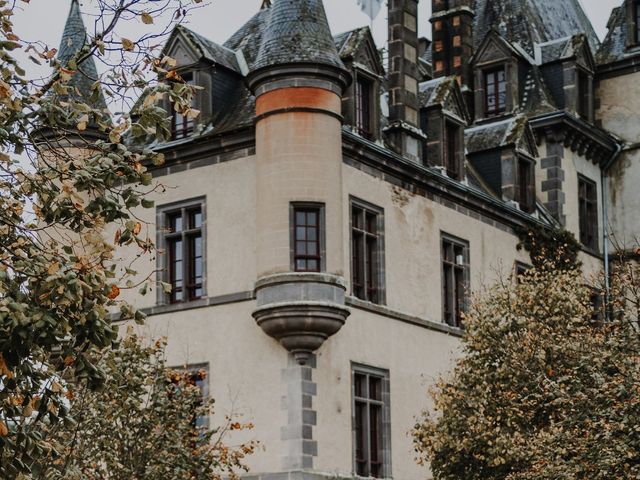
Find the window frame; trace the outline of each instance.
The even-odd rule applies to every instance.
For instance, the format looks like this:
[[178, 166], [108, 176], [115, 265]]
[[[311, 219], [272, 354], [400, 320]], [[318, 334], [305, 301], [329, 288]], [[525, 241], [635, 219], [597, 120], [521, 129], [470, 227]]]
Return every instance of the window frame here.
[[[517, 168], [516, 169], [517, 196], [516, 200], [521, 210], [525, 212], [530, 213], [534, 211], [536, 203], [535, 186], [535, 159], [522, 155], [516, 155]], [[521, 166], [525, 165], [529, 174], [528, 182], [523, 182], [523, 172]]]
[[[203, 370], [206, 372], [206, 378], [204, 379], [199, 387], [201, 392], [202, 401], [206, 400], [209, 396], [209, 390], [210, 386], [209, 384], [210, 372], [209, 363], [203, 362], [205, 363], [189, 364], [178, 367], [169, 367], [170, 370], [174, 370], [180, 372], [185, 372], [192, 376]], [[210, 423], [210, 415], [196, 417], [193, 421], [194, 425], [197, 429], [208, 430]], [[197, 380], [194, 385], [198, 386]]]
[[[159, 281], [172, 284], [171, 264], [170, 241], [180, 238], [182, 242], [182, 263], [183, 286], [180, 300], [173, 300], [172, 295], [176, 292], [164, 293], [162, 288], [157, 289], [157, 304], [162, 305], [171, 305], [185, 303], [196, 302], [207, 297], [207, 279], [206, 206], [204, 197], [191, 199], [158, 206], [156, 215], [157, 235], [156, 243], [158, 247], [157, 263], [158, 270], [157, 277]], [[202, 291], [202, 295], [197, 297], [190, 297], [189, 292], [191, 286], [187, 285], [191, 273], [189, 249], [187, 240], [196, 236], [198, 231], [201, 239], [201, 247], [202, 279], [199, 287]], [[183, 224], [188, 219], [188, 215], [196, 209], [200, 209], [201, 219], [201, 224], [199, 228], [184, 228], [179, 232], [169, 233], [169, 216], [180, 212]]]
[[[351, 386], [352, 408], [352, 450], [353, 474], [360, 477], [364, 476], [371, 477], [371, 407], [380, 407], [379, 424], [377, 429], [379, 446], [377, 450], [380, 472], [372, 478], [391, 478], [392, 474], [391, 467], [391, 420], [390, 397], [390, 379], [389, 370], [369, 366], [351, 361]], [[364, 454], [365, 455], [366, 469], [365, 476], [359, 473], [358, 464], [362, 462], [358, 458], [358, 405], [363, 405], [367, 413], [364, 417], [366, 426], [364, 430], [368, 432]], [[356, 375], [363, 375], [366, 379], [367, 395], [364, 397], [356, 395]], [[380, 399], [368, 398], [371, 396], [369, 390], [371, 377], [380, 380]]]
[[576, 65], [576, 113], [582, 118], [588, 121], [592, 119], [591, 106], [592, 104], [591, 99], [593, 87], [592, 82], [593, 82], [591, 73], [584, 69]]
[[[579, 237], [580, 241], [585, 247], [594, 251], [598, 251], [599, 247], [598, 189], [597, 182], [581, 174], [578, 174], [578, 193]], [[592, 188], [593, 194], [593, 198], [588, 198], [589, 194], [589, 188]], [[583, 197], [583, 184], [587, 189]]]
[[[451, 120], [445, 114], [443, 124], [444, 124], [443, 147], [443, 165], [446, 170], [448, 177], [458, 180], [463, 179], [464, 165], [464, 160], [461, 154], [463, 151], [463, 146], [464, 141], [461, 137], [461, 131], [463, 130], [463, 126], [458, 123]], [[450, 135], [455, 137], [455, 144], [452, 152]], [[450, 169], [451, 163], [455, 165], [455, 170]]]
[[[186, 117], [175, 110], [173, 104], [171, 104], [171, 140], [177, 140], [189, 137], [194, 132], [196, 125], [195, 119]], [[179, 74], [187, 85], [196, 85], [195, 76], [195, 71], [189, 70]], [[193, 107], [196, 100], [196, 94], [194, 93], [192, 100], [192, 105]], [[181, 120], [181, 127], [179, 131], [177, 127], [179, 117]]]
[[[484, 95], [483, 101], [485, 117], [493, 117], [501, 115], [507, 112], [509, 88], [508, 89], [507, 72], [506, 64], [501, 64], [482, 70], [483, 79]], [[493, 95], [496, 107], [490, 110], [489, 107], [489, 85], [488, 76], [494, 74], [499, 74], [501, 71], [504, 75], [504, 105], [500, 106], [500, 83], [496, 76], [495, 86], [495, 90]]]
[[[318, 273], [326, 271], [326, 225], [325, 212], [326, 208], [324, 203], [316, 202], [290, 202], [290, 212], [290, 267], [291, 271], [301, 273]], [[297, 243], [296, 229], [297, 225], [296, 220], [296, 212], [300, 210], [313, 210], [317, 211], [318, 245], [318, 250], [319, 254], [317, 257], [319, 267], [318, 270], [297, 270], [297, 260], [299, 256], [296, 253], [296, 241]], [[305, 255], [306, 260], [310, 257]]]
[[[370, 203], [350, 196], [349, 207], [350, 256], [351, 282], [351, 295], [363, 301], [380, 305], [384, 305], [386, 301], [385, 275], [384, 210]], [[375, 216], [376, 234], [375, 232], [376, 246], [375, 251], [371, 253], [367, 248], [367, 238], [375, 235], [354, 225], [354, 209], [359, 209], [363, 211], [366, 219], [367, 214]], [[362, 261], [361, 269], [364, 276], [363, 283], [363, 297], [356, 294], [356, 283], [355, 279], [356, 271], [354, 267], [356, 254], [354, 232], [362, 237], [364, 257]], [[375, 271], [371, 271], [369, 265], [375, 261]], [[373, 277], [375, 282], [373, 286], [369, 287], [369, 280]], [[376, 289], [375, 298], [367, 292]], [[373, 260], [367, 264], [366, 258]]]
[[[469, 297], [468, 292], [470, 284], [470, 245], [468, 241], [441, 231], [440, 239], [441, 257], [441, 271], [442, 315], [443, 323], [456, 328], [465, 328], [462, 319], [462, 315], [468, 308]], [[455, 262], [447, 261], [445, 242], [452, 245], [455, 253], [455, 248], [463, 248], [463, 254], [462, 264], [457, 263], [457, 259], [458, 255], [455, 255]], [[449, 319], [449, 304], [455, 311], [454, 316]], [[462, 281], [458, 282], [456, 271], [462, 271]], [[462, 283], [462, 298], [460, 299], [458, 293], [460, 288], [459, 283]], [[451, 290], [449, 293], [447, 285], [451, 285]], [[452, 275], [452, 278], [447, 279], [447, 274]], [[451, 273], [447, 272], [448, 268], [451, 268]]]
[[[355, 78], [353, 83], [354, 127], [359, 135], [369, 140], [375, 139], [375, 130], [376, 102], [375, 104], [377, 86], [376, 79], [372, 76], [364, 73], [358, 69], [355, 69]], [[361, 84], [366, 84], [367, 88], [368, 96], [366, 100], [366, 108], [363, 108], [362, 97], [360, 89]], [[368, 125], [363, 125], [365, 118]]]

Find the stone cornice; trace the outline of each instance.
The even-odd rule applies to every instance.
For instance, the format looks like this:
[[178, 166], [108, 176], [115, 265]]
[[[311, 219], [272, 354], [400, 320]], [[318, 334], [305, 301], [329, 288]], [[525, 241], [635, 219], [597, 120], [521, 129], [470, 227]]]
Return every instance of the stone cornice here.
[[565, 146], [581, 156], [600, 164], [607, 161], [616, 152], [618, 141], [609, 133], [564, 111], [549, 113], [530, 118], [529, 122], [533, 128], [539, 143], [546, 135], [560, 136]]
[[343, 129], [343, 147], [344, 161], [356, 167], [361, 166], [364, 171], [415, 193], [437, 201], [449, 207], [509, 232], [519, 228], [536, 225], [547, 225], [534, 217], [515, 208], [498, 199], [445, 176], [428, 167], [410, 161], [377, 144], [368, 141], [348, 131]]

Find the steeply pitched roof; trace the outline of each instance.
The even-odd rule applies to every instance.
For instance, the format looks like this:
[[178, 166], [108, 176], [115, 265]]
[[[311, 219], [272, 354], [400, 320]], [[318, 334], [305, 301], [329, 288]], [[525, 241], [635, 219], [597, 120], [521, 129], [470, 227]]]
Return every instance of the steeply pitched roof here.
[[341, 69], [345, 69], [337, 51], [328, 24], [322, 0], [278, 0], [268, 9], [269, 13], [268, 27], [264, 33], [258, 55], [254, 65], [254, 70], [270, 66], [297, 63], [304, 63], [325, 65]]
[[628, 31], [629, 22], [627, 20], [625, 5], [613, 9], [612, 13], [607, 25], [608, 32], [596, 56], [598, 64], [603, 64], [610, 63], [630, 57], [639, 55], [638, 50], [630, 51], [627, 49], [629, 32]]
[[[66, 68], [69, 64], [83, 48], [87, 43], [87, 34], [80, 10], [78, 0], [72, 0], [70, 9], [63, 33], [57, 57], [58, 61]], [[99, 78], [94, 58], [91, 56], [83, 61], [78, 65], [76, 70], [68, 84], [71, 88], [69, 90], [69, 96], [74, 99], [88, 103], [93, 93], [92, 86]], [[106, 110], [107, 106], [101, 91], [97, 101], [93, 102], [93, 108]]]
[[419, 86], [418, 98], [420, 107], [426, 108], [435, 107], [441, 107], [465, 122], [470, 122], [470, 117], [466, 105], [455, 76], [441, 77], [435, 79], [420, 83]]
[[227, 47], [219, 45], [214, 42], [191, 30], [182, 25], [177, 25], [176, 31], [183, 33], [186, 37], [205, 59], [217, 64], [221, 65], [240, 74], [241, 70], [235, 52]]
[[240, 50], [243, 54], [248, 65], [249, 69], [253, 69], [259, 52], [263, 34], [267, 26], [271, 7], [265, 7], [260, 10], [235, 33], [223, 44], [225, 47], [235, 51]]
[[582, 32], [587, 35], [593, 51], [597, 49], [599, 42], [596, 33], [581, 6], [578, 0], [476, 0], [475, 4], [474, 37], [477, 47], [491, 29], [495, 29], [509, 42], [518, 44], [533, 56], [535, 44], [571, 36]]
[[526, 150], [536, 147], [528, 144], [527, 140], [531, 140], [534, 137], [530, 126], [525, 115], [517, 115], [503, 120], [475, 126], [465, 129], [465, 143], [467, 151], [470, 154], [511, 146], [522, 148]]

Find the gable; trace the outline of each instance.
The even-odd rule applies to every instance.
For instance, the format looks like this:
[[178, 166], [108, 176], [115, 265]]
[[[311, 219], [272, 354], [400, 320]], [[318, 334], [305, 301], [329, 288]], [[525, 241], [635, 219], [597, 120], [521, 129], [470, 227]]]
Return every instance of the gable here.
[[362, 68], [378, 76], [383, 76], [385, 72], [381, 60], [380, 55], [376, 47], [375, 42], [368, 27], [364, 27], [336, 36], [334, 39], [339, 50], [339, 54], [342, 60], [346, 62], [352, 62], [359, 65]]
[[578, 49], [576, 53], [576, 63], [585, 69], [591, 72], [594, 72], [596, 67], [595, 60], [590, 48], [588, 42], [584, 41]]
[[176, 30], [163, 49], [163, 54], [176, 60], [178, 67], [196, 63], [201, 60], [202, 56], [190, 43], [183, 33]]
[[515, 56], [515, 52], [497, 33], [492, 31], [487, 36], [475, 54], [472, 59], [472, 64], [475, 66], [510, 60]]

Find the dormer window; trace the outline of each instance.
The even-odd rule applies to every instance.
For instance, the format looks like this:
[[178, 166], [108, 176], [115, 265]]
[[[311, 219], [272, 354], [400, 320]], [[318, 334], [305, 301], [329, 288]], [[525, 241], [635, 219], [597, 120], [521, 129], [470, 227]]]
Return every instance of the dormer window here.
[[374, 82], [359, 74], [355, 83], [355, 127], [360, 135], [368, 139], [373, 138], [373, 122], [372, 118], [373, 106], [373, 100], [374, 96], [373, 91]]
[[458, 125], [448, 120], [445, 125], [444, 159], [444, 164], [448, 177], [459, 180], [461, 179], [462, 168], [461, 161], [461, 144], [462, 140], [461, 136], [462, 130]]
[[589, 121], [591, 117], [591, 79], [588, 73], [579, 69], [576, 71], [577, 79], [577, 113], [585, 120]]
[[533, 212], [535, 205], [535, 195], [534, 191], [535, 187], [534, 178], [534, 165], [532, 161], [528, 159], [520, 157], [518, 160], [517, 175], [518, 187], [516, 200], [518, 203], [521, 210], [528, 213]]
[[[178, 139], [187, 137], [193, 132], [195, 124], [194, 123], [194, 119], [190, 117], [177, 112], [175, 109], [172, 109], [171, 130], [173, 139]], [[188, 72], [181, 75], [185, 83], [189, 85], [194, 85], [193, 74], [194, 73]]]
[[506, 81], [506, 74], [504, 67], [488, 71], [484, 73], [485, 87], [485, 116], [496, 116], [506, 111], [506, 98], [507, 94]]

